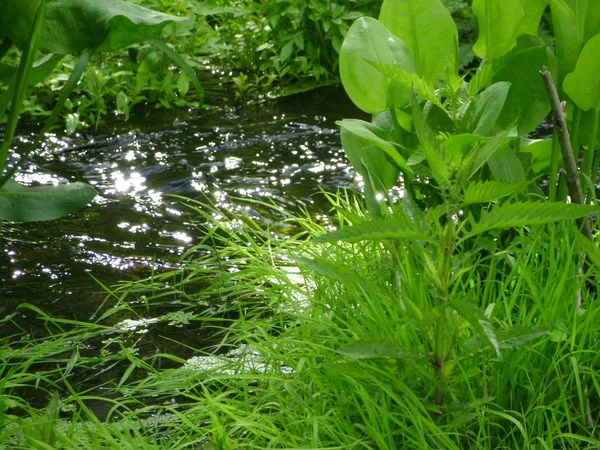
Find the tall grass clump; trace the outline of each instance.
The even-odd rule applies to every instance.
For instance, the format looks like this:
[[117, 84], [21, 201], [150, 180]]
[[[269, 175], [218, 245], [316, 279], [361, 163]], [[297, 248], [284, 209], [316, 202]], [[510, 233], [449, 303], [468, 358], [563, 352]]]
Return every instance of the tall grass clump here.
[[[599, 312], [591, 286], [594, 267], [583, 269], [577, 228], [567, 223], [515, 228], [511, 235], [487, 236], [453, 251], [451, 263], [455, 278], [448, 295], [472, 306], [480, 327], [449, 306], [444, 309], [450, 339], [443, 379], [435, 364], [439, 311], [431, 301], [436, 289], [425, 273], [425, 262], [419, 256], [424, 244], [415, 240], [324, 241], [322, 236], [363, 226], [369, 220], [356, 199], [330, 194], [336, 231], [307, 217], [297, 219], [276, 209], [277, 223], [267, 225], [242, 212], [219, 211], [191, 202], [206, 237], [189, 251], [179, 269], [111, 288], [96, 320], [87, 324], [52, 318], [37, 309], [34, 315], [47, 323], [47, 337], [2, 345], [2, 440], [8, 448], [199, 448], [203, 449], [322, 448], [396, 449], [401, 448], [487, 449], [546, 448], [595, 448], [599, 408], [596, 352]], [[201, 345], [191, 344], [193, 335], [213, 336]], [[144, 343], [144, 335], [153, 334], [153, 352]]]

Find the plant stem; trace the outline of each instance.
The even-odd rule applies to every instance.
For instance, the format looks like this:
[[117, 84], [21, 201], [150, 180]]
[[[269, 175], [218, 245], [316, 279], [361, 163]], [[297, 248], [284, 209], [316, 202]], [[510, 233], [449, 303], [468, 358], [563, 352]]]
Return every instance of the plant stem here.
[[[547, 67], [544, 67], [541, 74], [553, 112], [554, 120], [554, 127], [557, 132], [564, 164], [566, 171], [566, 180], [572, 202], [578, 204], [584, 204], [584, 199], [579, 178], [579, 174], [571, 146], [564, 110], [559, 98], [552, 76]], [[589, 239], [593, 239], [588, 219], [581, 219], [577, 222], [583, 227], [583, 234]]]
[[[583, 179], [584, 175], [589, 177], [591, 181], [592, 185], [590, 188], [593, 192], [594, 187], [596, 178], [595, 174], [592, 172], [595, 153], [596, 139], [596, 135], [598, 130], [599, 108], [595, 108], [592, 113], [592, 131], [589, 139], [587, 148], [585, 152], [581, 173], [581, 179]], [[583, 185], [582, 181], [579, 182]], [[590, 196], [585, 196], [588, 198]]]
[[550, 168], [549, 191], [549, 201], [557, 201], [557, 192], [559, 180], [558, 163], [559, 153], [560, 151], [558, 138], [556, 130], [553, 130], [553, 135], [552, 148]]

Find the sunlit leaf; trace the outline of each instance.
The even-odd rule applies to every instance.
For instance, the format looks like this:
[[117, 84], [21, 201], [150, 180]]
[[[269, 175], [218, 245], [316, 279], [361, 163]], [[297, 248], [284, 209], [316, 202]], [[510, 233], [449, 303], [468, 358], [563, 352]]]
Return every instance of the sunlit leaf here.
[[452, 17], [444, 5], [440, 0], [384, 0], [382, 5], [379, 19], [383, 25], [406, 44], [414, 56], [416, 63], [416, 72], [430, 84], [439, 79], [445, 80], [447, 76], [447, 68], [456, 68], [456, 63], [458, 48], [458, 33]]
[[377, 219], [361, 223], [325, 234], [315, 238], [319, 242], [336, 241], [355, 242], [363, 240], [398, 239], [431, 240], [428, 230], [421, 226], [414, 224], [408, 217], [403, 214], [395, 214], [395, 215]]
[[573, 220], [591, 215], [600, 212], [600, 206], [569, 204], [558, 202], [519, 202], [515, 203], [494, 206], [488, 211], [483, 212], [478, 223], [476, 223], [468, 234], [469, 237], [489, 230], [501, 228], [511, 228], [529, 225], [537, 225], [566, 220]]
[[522, 183], [506, 183], [495, 181], [486, 181], [484, 182], [469, 183], [464, 189], [463, 196], [464, 194], [463, 202], [465, 205], [470, 204], [485, 203], [494, 201], [521, 191], [526, 185]]

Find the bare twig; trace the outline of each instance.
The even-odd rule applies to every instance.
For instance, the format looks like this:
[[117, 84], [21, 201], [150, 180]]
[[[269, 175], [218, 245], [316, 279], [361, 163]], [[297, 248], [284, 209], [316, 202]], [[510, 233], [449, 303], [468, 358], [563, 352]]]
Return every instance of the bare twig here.
[[[566, 171], [566, 179], [570, 197], [573, 203], [580, 204], [585, 204], [585, 200], [583, 194], [579, 178], [579, 174], [572, 148], [566, 121], [566, 116], [550, 72], [547, 67], [544, 67], [541, 74], [551, 105], [554, 119], [554, 126], [558, 136], [562, 156]], [[582, 231], [586, 238], [593, 242], [589, 219], [585, 218], [579, 221], [580, 226], [583, 225]]]

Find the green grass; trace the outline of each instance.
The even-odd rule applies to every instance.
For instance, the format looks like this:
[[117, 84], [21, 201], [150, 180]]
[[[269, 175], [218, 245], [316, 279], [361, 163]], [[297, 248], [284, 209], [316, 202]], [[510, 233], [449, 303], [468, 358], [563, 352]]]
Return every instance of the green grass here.
[[[589, 271], [581, 274], [581, 255], [575, 243], [573, 226], [563, 224], [518, 230], [506, 246], [490, 238], [486, 248], [459, 249], [453, 260], [453, 271], [459, 275], [450, 294], [479, 305], [499, 332], [530, 325], [541, 329], [539, 338], [520, 345], [513, 330], [513, 341], [505, 340], [500, 357], [482, 347], [471, 325], [454, 315], [460, 329], [453, 352], [454, 368], [448, 373], [445, 399], [441, 406], [435, 401], [436, 379], [432, 358], [434, 317], [427, 317], [430, 289], [409, 242], [395, 247], [385, 243], [331, 244], [311, 242], [310, 237], [324, 233], [326, 226], [273, 209], [279, 225], [268, 227], [243, 214], [243, 207], [226, 213], [191, 202], [206, 237], [185, 255], [182, 269], [113, 287], [95, 322], [83, 323], [49, 317], [25, 305], [46, 323], [46, 336], [31, 340], [7, 339], [0, 348], [2, 365], [0, 440], [6, 448], [137, 448], [262, 449], [266, 448], [379, 449], [415, 448], [468, 449], [551, 449], [598, 448], [597, 431], [600, 386], [597, 373], [597, 346], [600, 310], [594, 295], [581, 287], [596, 285]], [[353, 200], [331, 195], [334, 221], [344, 224], [360, 221], [362, 213]], [[142, 334], [122, 328], [123, 319], [148, 320], [140, 329], [163, 325], [159, 347], [148, 353]], [[40, 399], [40, 392], [60, 394], [60, 420], [30, 399]], [[180, 329], [213, 336], [192, 349]], [[296, 264], [294, 259], [320, 261], [312, 267]], [[41, 433], [46, 422], [53, 433]], [[253, 208], [271, 209], [265, 204], [254, 204]], [[582, 308], [575, 309], [580, 292]]]

